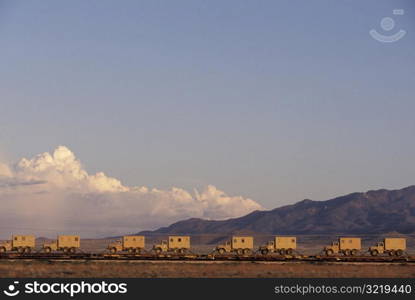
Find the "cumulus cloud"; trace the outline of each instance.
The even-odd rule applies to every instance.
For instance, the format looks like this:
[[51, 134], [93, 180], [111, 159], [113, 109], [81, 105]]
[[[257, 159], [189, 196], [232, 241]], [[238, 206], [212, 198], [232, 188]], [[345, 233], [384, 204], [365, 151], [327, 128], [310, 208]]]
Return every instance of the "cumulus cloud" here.
[[60, 145], [53, 153], [42, 153], [30, 159], [23, 158], [15, 165], [0, 164], [0, 201], [2, 208], [0, 215], [1, 236], [5, 235], [6, 231], [30, 232], [49, 236], [59, 233], [77, 232], [89, 237], [94, 237], [136, 232], [140, 230], [157, 228], [185, 218], [194, 217], [213, 219], [222, 219], [241, 216], [262, 208], [256, 201], [238, 196], [231, 196], [211, 185], [200, 191], [189, 192], [181, 188], [174, 187], [168, 190], [152, 189], [142, 186], [127, 187], [122, 184], [120, 180], [108, 176], [101, 172], [92, 175], [87, 172], [71, 150]]
[[0, 162], [0, 177], [11, 177], [12, 175], [12, 173], [9, 167], [5, 164]]

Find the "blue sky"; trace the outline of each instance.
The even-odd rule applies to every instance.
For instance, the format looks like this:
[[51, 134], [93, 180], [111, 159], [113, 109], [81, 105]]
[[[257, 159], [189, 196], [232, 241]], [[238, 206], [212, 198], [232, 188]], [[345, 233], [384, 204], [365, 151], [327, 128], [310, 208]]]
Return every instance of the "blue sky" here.
[[[346, 193], [379, 188], [399, 188], [415, 183], [414, 137], [415, 85], [415, 5], [413, 1], [348, 1], [344, 0], [260, 1], [20, 1], [0, 1], [0, 152], [3, 160], [14, 161], [65, 145], [73, 151], [91, 173], [101, 171], [119, 179], [125, 184], [165, 188], [175, 186], [190, 189], [212, 184], [232, 195], [244, 195], [270, 208], [307, 198], [322, 200]], [[370, 38], [369, 30], [373, 28], [381, 32], [380, 20], [388, 15], [397, 22], [393, 33], [402, 28], [408, 32], [402, 40], [387, 45]], [[392, 9], [405, 9], [404, 16], [393, 16]]]

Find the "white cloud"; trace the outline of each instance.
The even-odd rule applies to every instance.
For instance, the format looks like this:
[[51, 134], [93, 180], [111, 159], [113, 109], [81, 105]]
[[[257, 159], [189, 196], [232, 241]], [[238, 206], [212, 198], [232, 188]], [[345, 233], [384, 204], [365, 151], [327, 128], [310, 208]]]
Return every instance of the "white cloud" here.
[[12, 175], [12, 173], [10, 169], [7, 165], [0, 162], [0, 177], [11, 177]]
[[12, 167], [0, 163], [0, 202], [2, 206], [0, 213], [0, 236], [7, 235], [7, 232], [30, 232], [50, 236], [59, 233], [77, 232], [89, 237], [136, 232], [140, 230], [157, 228], [185, 218], [195, 217], [213, 219], [222, 219], [241, 216], [262, 207], [253, 200], [237, 196], [230, 196], [210, 184], [204, 190], [191, 193], [183, 189], [174, 187], [168, 190], [150, 189], [146, 187], [126, 187], [119, 180], [107, 176], [102, 172], [92, 175], [87, 173], [80, 162], [67, 147], [60, 146], [52, 153], [42, 153], [30, 159], [23, 158]]

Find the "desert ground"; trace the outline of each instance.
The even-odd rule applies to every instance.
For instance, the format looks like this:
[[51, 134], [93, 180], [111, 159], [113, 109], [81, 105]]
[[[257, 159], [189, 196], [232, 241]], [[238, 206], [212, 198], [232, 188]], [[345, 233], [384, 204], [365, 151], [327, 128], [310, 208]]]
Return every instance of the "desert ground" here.
[[129, 277], [142, 278], [234, 278], [293, 278], [297, 277], [316, 278], [363, 277], [404, 278], [415, 277], [415, 264], [395, 263], [329, 263], [325, 262], [315, 263], [293, 262], [235, 262], [211, 261], [207, 262], [171, 261], [71, 261], [29, 260], [0, 260], [0, 277], [15, 278], [31, 277], [36, 278], [48, 278], [52, 277], [65, 278], [87, 277], [114, 278], [125, 278]]

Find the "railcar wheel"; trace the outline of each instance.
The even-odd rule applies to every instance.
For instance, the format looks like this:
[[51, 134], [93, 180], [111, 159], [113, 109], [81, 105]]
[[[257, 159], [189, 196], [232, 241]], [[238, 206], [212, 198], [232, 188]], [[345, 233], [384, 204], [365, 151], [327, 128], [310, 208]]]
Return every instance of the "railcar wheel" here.
[[335, 252], [331, 249], [328, 249], [325, 251], [327, 256], [332, 256], [334, 253]]
[[245, 255], [250, 255], [251, 254], [251, 250], [247, 248], [245, 249], [243, 250], [245, 251], [243, 251]]
[[269, 251], [267, 250], [269, 249], [262, 249], [261, 252], [262, 255], [267, 255]]

